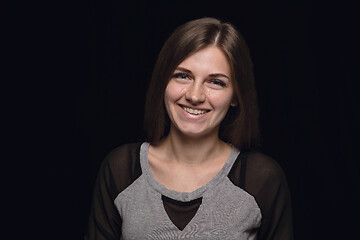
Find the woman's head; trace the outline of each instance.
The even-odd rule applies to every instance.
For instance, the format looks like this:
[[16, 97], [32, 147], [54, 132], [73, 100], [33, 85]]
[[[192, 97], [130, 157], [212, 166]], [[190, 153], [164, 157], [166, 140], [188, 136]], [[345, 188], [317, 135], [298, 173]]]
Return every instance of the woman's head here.
[[164, 104], [164, 96], [166, 87], [174, 72], [178, 65], [192, 54], [210, 46], [216, 46], [223, 52], [230, 66], [231, 78], [233, 84], [235, 105], [230, 108], [225, 118], [220, 125], [219, 136], [221, 139], [234, 145], [239, 148], [249, 148], [258, 140], [258, 116], [252, 64], [246, 43], [236, 29], [230, 23], [223, 23], [216, 19], [210, 18], [204, 18], [191, 21], [177, 28], [165, 43], [159, 55], [155, 66], [150, 84], [146, 101], [145, 124], [145, 130], [149, 141], [155, 143], [168, 133], [170, 122]]

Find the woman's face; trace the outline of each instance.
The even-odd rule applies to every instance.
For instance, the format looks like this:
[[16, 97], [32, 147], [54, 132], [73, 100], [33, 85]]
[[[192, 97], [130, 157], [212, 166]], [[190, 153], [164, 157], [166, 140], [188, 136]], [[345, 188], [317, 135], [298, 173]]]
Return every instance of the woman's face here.
[[211, 134], [218, 134], [220, 124], [227, 112], [230, 105], [236, 105], [232, 102], [234, 93], [231, 75], [230, 66], [223, 52], [217, 47], [213, 46], [209, 46], [191, 55], [178, 65], [166, 88], [164, 100], [167, 112], [172, 123], [171, 128], [175, 128], [186, 135], [193, 136], [201, 136]]

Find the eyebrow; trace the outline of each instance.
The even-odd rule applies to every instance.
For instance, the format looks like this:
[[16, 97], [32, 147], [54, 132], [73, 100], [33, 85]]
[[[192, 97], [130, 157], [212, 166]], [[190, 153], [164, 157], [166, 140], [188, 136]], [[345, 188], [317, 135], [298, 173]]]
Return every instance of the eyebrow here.
[[[230, 80], [230, 79], [227, 75], [220, 73], [215, 73], [208, 75], [211, 77], [224, 77]], [[190, 70], [182, 67], [177, 67], [176, 70], [185, 72], [186, 73], [192, 73]]]
[[191, 71], [185, 68], [179, 67], [178, 66], [175, 70], [183, 71], [184, 72], [189, 73], [193, 73]]

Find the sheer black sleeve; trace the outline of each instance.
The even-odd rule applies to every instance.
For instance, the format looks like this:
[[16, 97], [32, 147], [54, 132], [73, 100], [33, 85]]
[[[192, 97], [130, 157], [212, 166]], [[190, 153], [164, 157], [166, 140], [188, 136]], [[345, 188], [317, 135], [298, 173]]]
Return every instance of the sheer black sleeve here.
[[232, 181], [253, 196], [260, 207], [262, 216], [261, 226], [259, 230], [257, 240], [293, 240], [293, 235], [292, 214], [290, 194], [284, 173], [280, 166], [272, 159], [260, 153], [244, 153], [239, 156], [238, 161], [234, 166], [229, 176]]
[[114, 201], [118, 194], [133, 182], [141, 173], [139, 161], [138, 162], [140, 145], [138, 144], [128, 144], [120, 147], [114, 150], [106, 157], [101, 166], [98, 174], [94, 189], [92, 206], [90, 211], [88, 231], [85, 237], [85, 240], [116, 240], [120, 239], [121, 233], [121, 225], [122, 221], [118, 212], [114, 204]]

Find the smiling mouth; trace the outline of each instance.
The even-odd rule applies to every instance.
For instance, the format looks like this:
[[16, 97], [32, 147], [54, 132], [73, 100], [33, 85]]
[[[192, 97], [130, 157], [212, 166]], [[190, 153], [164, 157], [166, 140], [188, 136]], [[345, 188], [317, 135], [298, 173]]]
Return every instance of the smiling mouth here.
[[202, 110], [194, 109], [182, 106], [181, 107], [182, 109], [187, 112], [194, 115], [198, 115], [207, 113], [209, 110]]

